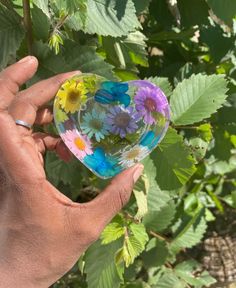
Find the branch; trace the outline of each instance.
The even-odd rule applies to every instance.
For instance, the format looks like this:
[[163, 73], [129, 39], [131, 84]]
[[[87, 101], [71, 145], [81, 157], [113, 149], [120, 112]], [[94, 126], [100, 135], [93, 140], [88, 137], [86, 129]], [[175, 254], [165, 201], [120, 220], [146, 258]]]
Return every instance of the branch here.
[[33, 40], [32, 25], [30, 11], [30, 4], [29, 0], [23, 0], [23, 16], [24, 24], [27, 34], [27, 40], [28, 54], [31, 55], [33, 54], [33, 50], [32, 48], [33, 44]]

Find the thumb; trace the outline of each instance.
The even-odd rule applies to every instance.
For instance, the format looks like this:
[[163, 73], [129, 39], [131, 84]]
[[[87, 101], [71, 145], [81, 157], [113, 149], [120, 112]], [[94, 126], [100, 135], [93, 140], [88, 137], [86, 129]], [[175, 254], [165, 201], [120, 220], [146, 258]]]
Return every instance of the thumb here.
[[[144, 168], [142, 164], [137, 164], [113, 178], [109, 186], [107, 186], [103, 192], [90, 202], [82, 205], [84, 208], [84, 217], [88, 226], [94, 227], [95, 232], [97, 237], [101, 233], [104, 228], [111, 220], [122, 208], [128, 201], [131, 195], [134, 185], [142, 173]], [[76, 216], [75, 219], [79, 219]]]

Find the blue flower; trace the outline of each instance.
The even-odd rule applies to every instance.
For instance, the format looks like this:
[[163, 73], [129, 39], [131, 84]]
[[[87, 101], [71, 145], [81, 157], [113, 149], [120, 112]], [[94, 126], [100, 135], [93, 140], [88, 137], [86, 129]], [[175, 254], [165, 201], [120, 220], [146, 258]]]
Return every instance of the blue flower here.
[[145, 133], [142, 137], [140, 141], [140, 145], [145, 146], [146, 146], [151, 150], [157, 145], [161, 137], [161, 135], [157, 135], [157, 137], [153, 131], [149, 131]]
[[100, 176], [105, 178], [112, 177], [121, 172], [121, 168], [117, 166], [117, 162], [114, 158], [110, 157], [106, 157], [104, 150], [99, 147], [94, 150], [94, 153], [85, 157], [84, 157], [83, 161], [85, 165], [95, 171]]
[[109, 134], [107, 126], [105, 122], [105, 116], [106, 116], [105, 112], [100, 112], [95, 109], [93, 109], [90, 114], [88, 111], [82, 118], [83, 120], [80, 126], [83, 133], [87, 135], [90, 139], [94, 136], [97, 142], [100, 142], [102, 138], [103, 140], [105, 137], [105, 136]]
[[129, 106], [131, 100], [129, 95], [125, 93], [127, 92], [129, 88], [127, 83], [123, 83], [108, 81], [106, 81], [101, 84], [101, 89], [98, 90], [95, 95], [95, 101], [96, 101], [103, 104], [109, 104], [115, 102], [119, 102], [120, 104], [124, 104], [125, 107]]

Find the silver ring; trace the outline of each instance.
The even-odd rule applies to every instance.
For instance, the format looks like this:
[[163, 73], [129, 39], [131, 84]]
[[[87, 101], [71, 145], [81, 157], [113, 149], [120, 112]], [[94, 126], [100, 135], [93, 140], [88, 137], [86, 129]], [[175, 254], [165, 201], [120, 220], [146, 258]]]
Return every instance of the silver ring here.
[[32, 127], [32, 125], [25, 122], [25, 121], [17, 119], [16, 121], [15, 119], [15, 123], [18, 125], [28, 128], [30, 130]]

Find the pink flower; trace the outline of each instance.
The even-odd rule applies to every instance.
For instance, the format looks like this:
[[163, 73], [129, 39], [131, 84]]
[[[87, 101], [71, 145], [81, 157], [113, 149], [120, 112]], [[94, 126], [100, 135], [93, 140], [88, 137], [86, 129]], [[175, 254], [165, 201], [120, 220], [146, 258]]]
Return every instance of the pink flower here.
[[72, 153], [79, 159], [81, 160], [87, 155], [88, 155], [92, 154], [91, 143], [88, 137], [84, 136], [82, 136], [74, 129], [72, 130], [67, 130], [65, 133], [61, 134], [61, 136], [63, 140]]

